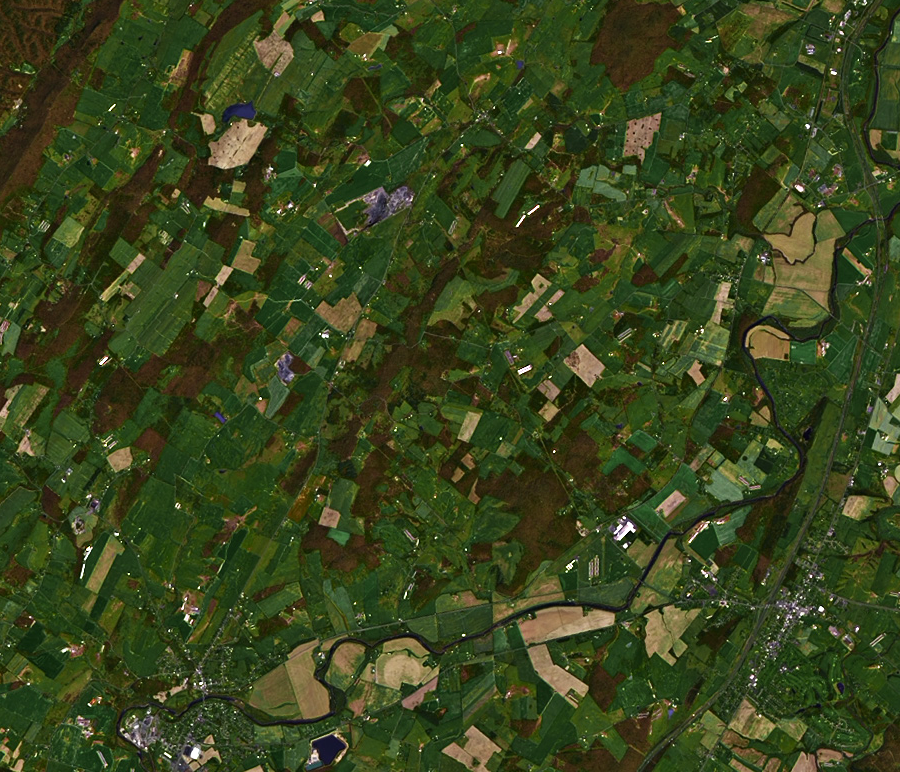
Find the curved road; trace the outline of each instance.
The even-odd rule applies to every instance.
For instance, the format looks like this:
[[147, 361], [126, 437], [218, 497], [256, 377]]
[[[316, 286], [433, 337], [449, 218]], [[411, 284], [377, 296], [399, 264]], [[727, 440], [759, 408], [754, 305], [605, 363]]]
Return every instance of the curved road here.
[[672, 729], [647, 755], [639, 768], [639, 772], [653, 767], [660, 754], [713, 705], [732, 684], [753, 651], [759, 635], [774, 606], [774, 602], [796, 557], [825, 494], [825, 489], [861, 370], [862, 361], [869, 342], [882, 297], [883, 279], [887, 266], [882, 243], [884, 236], [884, 220], [874, 178], [862, 140], [856, 131], [849, 110], [850, 103], [847, 90], [847, 82], [851, 74], [854, 60], [851, 54], [856, 48], [859, 37], [872, 16], [881, 4], [883, 0], [874, 0], [859, 19], [847, 41], [840, 76], [840, 90], [843, 110], [856, 156], [865, 178], [865, 188], [872, 205], [873, 217], [863, 224], [875, 223], [878, 231], [876, 242], [876, 261], [873, 302], [864, 333], [858, 342], [851, 376], [846, 392], [838, 425], [818, 490], [766, 599], [759, 610], [756, 621], [744, 645], [722, 684], [706, 701], [699, 706], [678, 726]]
[[[152, 708], [176, 721], [201, 704], [211, 701], [226, 702], [257, 726], [282, 726], [315, 724], [335, 716], [343, 706], [343, 693], [324, 679], [335, 652], [342, 646], [353, 643], [372, 649], [399, 638], [413, 638], [433, 655], [440, 656], [461, 643], [482, 637], [538, 611], [551, 608], [577, 607], [620, 612], [628, 610], [669, 540], [683, 536], [699, 523], [718, 518], [732, 510], [773, 500], [806, 471], [807, 462], [806, 449], [779, 422], [774, 398], [760, 375], [755, 361], [746, 345], [749, 333], [756, 327], [765, 324], [776, 324], [794, 340], [801, 341], [818, 337], [818, 333], [800, 339], [773, 317], [765, 317], [751, 324], [743, 333], [741, 346], [752, 365], [757, 382], [765, 393], [771, 407], [773, 424], [798, 453], [798, 469], [772, 493], [717, 505], [706, 511], [678, 529], [670, 529], [657, 546], [650, 560], [621, 605], [575, 601], [554, 601], [535, 604], [512, 613], [481, 630], [441, 644], [435, 644], [416, 633], [400, 632], [372, 641], [350, 636], [342, 638], [331, 647], [316, 669], [315, 678], [329, 690], [330, 710], [321, 716], [305, 719], [263, 719], [242, 699], [226, 694], [209, 693], [197, 698], [179, 711], [153, 701], [128, 706], [119, 712], [116, 730], [119, 736], [137, 750], [142, 763], [147, 759], [142, 749], [123, 734], [123, 723], [128, 716]], [[873, 304], [863, 336], [859, 340], [839, 422], [825, 468], [813, 502], [759, 612], [752, 630], [722, 685], [680, 724], [674, 728], [647, 754], [638, 770], [650, 769], [661, 753], [715, 703], [735, 679], [753, 651], [757, 640], [824, 496], [825, 487], [859, 376], [863, 358], [881, 302], [883, 277], [886, 266], [883, 247], [884, 220], [864, 145], [848, 118], [855, 153], [865, 176], [865, 189], [872, 203], [873, 216], [866, 224], [875, 223], [878, 230]], [[841, 72], [841, 96], [845, 113], [849, 104], [847, 85], [853, 62], [850, 52], [855, 48], [860, 34], [883, 0], [874, 0], [861, 17], [847, 41]]]
[[575, 607], [621, 612], [629, 610], [634, 599], [643, 586], [668, 541], [684, 535], [701, 522], [716, 519], [733, 510], [769, 501], [777, 497], [805, 471], [807, 460], [805, 447], [779, 422], [774, 398], [756, 368], [755, 361], [746, 346], [747, 337], [755, 327], [765, 324], [774, 324], [784, 330], [793, 340], [802, 341], [818, 337], [814, 334], [801, 338], [785, 328], [777, 318], [767, 316], [756, 321], [745, 330], [742, 339], [742, 349], [753, 364], [755, 376], [771, 405], [773, 424], [798, 454], [798, 469], [772, 493], [716, 505], [676, 529], [670, 529], [660, 541], [646, 567], [621, 604], [610, 604], [580, 601], [552, 601], [534, 604], [509, 614], [478, 632], [466, 634], [442, 644], [436, 644], [416, 633], [407, 631], [395, 633], [372, 641], [352, 636], [341, 638], [327, 652], [316, 668], [315, 677], [329, 691], [330, 707], [328, 712], [318, 717], [305, 719], [264, 719], [242, 699], [227, 694], [209, 693], [196, 698], [179, 711], [154, 701], [130, 705], [119, 712], [117, 723], [117, 734], [137, 750], [142, 761], [146, 758], [142, 749], [123, 733], [123, 723], [128, 716], [151, 708], [165, 714], [172, 720], [178, 720], [203, 703], [211, 701], [226, 702], [257, 726], [290, 726], [315, 724], [335, 716], [343, 707], [343, 693], [326, 680], [325, 676], [335, 653], [342, 645], [359, 643], [369, 649], [377, 648], [387, 642], [402, 638], [414, 639], [433, 655], [440, 656], [461, 643], [482, 637], [538, 611], [554, 608]]

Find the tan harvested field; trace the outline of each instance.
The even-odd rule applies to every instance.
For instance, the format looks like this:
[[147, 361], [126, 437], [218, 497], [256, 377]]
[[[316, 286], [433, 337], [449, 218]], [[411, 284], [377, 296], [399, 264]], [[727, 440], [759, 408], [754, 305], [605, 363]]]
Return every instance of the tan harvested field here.
[[[18, 429], [23, 429], [34, 412], [49, 391], [49, 387], [36, 385], [32, 390], [30, 395], [26, 395], [24, 404], [17, 404], [17, 415], [11, 424]], [[11, 387], [4, 392], [7, 401], [0, 410], [0, 429], [4, 428], [14, 398], [24, 386], [20, 384]], [[10, 430], [6, 429], [8, 435]]]
[[398, 691], [404, 683], [416, 687], [417, 687], [437, 676], [439, 670], [437, 666], [432, 667], [424, 665], [421, 660], [404, 651], [386, 652], [380, 655], [376, 661], [376, 683]]
[[472, 770], [481, 770], [486, 768], [493, 755], [500, 752], [501, 748], [488, 738], [483, 732], [473, 725], [467, 729], [463, 746], [454, 742], [444, 748], [442, 752]]
[[[530, 647], [528, 651], [530, 660], [537, 675], [574, 706], [577, 706], [578, 699], [583, 697], [589, 692], [589, 686], [567, 671], [553, 662], [547, 644], [541, 644]], [[572, 697], [573, 692], [577, 697]]]
[[837, 236], [818, 241], [807, 257], [799, 257], [808, 247], [814, 229], [836, 235], [841, 230], [830, 212], [821, 212], [818, 218], [810, 219], [813, 215], [805, 214], [796, 221], [789, 237], [778, 234], [767, 234], [766, 239], [778, 250], [773, 253], [771, 265], [764, 273], [764, 280], [775, 285], [764, 310], [765, 314], [782, 314], [790, 318], [815, 322], [828, 312], [828, 294], [832, 276], [834, 247]]
[[480, 762], [482, 767], [486, 766], [492, 755], [501, 751], [501, 748], [492, 741], [479, 729], [473, 725], [465, 731], [466, 741], [465, 748], [467, 752]]
[[771, 412], [768, 406], [764, 405], [757, 411], [752, 411], [750, 418], [751, 424], [755, 426], [767, 426], [771, 420]]
[[341, 299], [333, 306], [324, 300], [315, 308], [316, 313], [332, 327], [343, 333], [349, 332], [353, 327], [362, 312], [362, 307], [354, 291], [350, 296]]
[[702, 372], [701, 363], [696, 359], [687, 372], [698, 387], [705, 382], [705, 378]]
[[764, 740], [772, 731], [775, 727], [774, 723], [764, 716], [757, 714], [756, 708], [748, 699], [744, 698], [728, 726], [739, 734], [749, 739]]
[[429, 656], [428, 651], [415, 638], [398, 638], [383, 644], [382, 651], [386, 653], [391, 653], [401, 651], [409, 651], [414, 657], [423, 658]]
[[16, 450], [16, 454], [28, 455], [34, 457], [36, 456], [35, 449], [31, 446], [30, 435], [26, 433], [22, 437]]
[[550, 281], [537, 273], [533, 278], [531, 283], [534, 290], [527, 293], [519, 304], [513, 308], [513, 322], [517, 321], [524, 315], [546, 290], [550, 285]]
[[469, 411], [464, 419], [458, 434], [458, 439], [464, 441], [468, 442], [471, 438], [481, 418], [481, 412]]
[[101, 293], [100, 298], [103, 303], [107, 303], [120, 288], [130, 274], [130, 272], [126, 269]]
[[187, 688], [185, 683], [177, 685], [167, 690], [163, 690], [154, 694], [154, 699], [159, 702], [163, 703], [171, 697], [183, 691]]
[[734, 303], [729, 299], [732, 283], [724, 281], [719, 284], [715, 299], [716, 304], [710, 321], [715, 324], [721, 324], [722, 320], [722, 314], [725, 309], [733, 307]]
[[386, 35], [378, 32], [367, 32], [353, 40], [348, 47], [349, 51], [365, 58], [370, 57], [380, 48], [383, 47]]
[[774, 259], [773, 264], [775, 270], [777, 286], [788, 287], [806, 292], [813, 299], [824, 308], [828, 309], [828, 302], [827, 295], [831, 280], [835, 239], [828, 239], [817, 244], [814, 251], [809, 255], [805, 261], [791, 264], [784, 260]]
[[339, 647], [333, 656], [330, 667], [348, 677], [353, 675], [365, 655], [366, 649], [362, 644], [352, 643], [348, 643]]
[[816, 757], [819, 764], [828, 764], [843, 761], [845, 757], [843, 753], [834, 749], [823, 748], [816, 750]]
[[760, 38], [767, 36], [768, 32], [772, 31], [786, 22], [796, 18], [796, 14], [782, 10], [775, 6], [767, 4], [751, 2], [741, 6], [741, 12], [755, 21], [746, 32]]
[[260, 123], [250, 123], [245, 119], [241, 119], [236, 122], [232, 123], [219, 140], [209, 142], [211, 154], [209, 161], [209, 165], [222, 169], [231, 169], [248, 163], [255, 153], [262, 141], [267, 131], [267, 127]]
[[[445, 593], [439, 596], [436, 600], [436, 612], [441, 613], [456, 609], [470, 608], [485, 605], [484, 601], [480, 599], [470, 590], [466, 590], [461, 592]], [[385, 644], [386, 647], [395, 646], [386, 650], [396, 650], [404, 648], [411, 648], [415, 641], [414, 639], [403, 638], [396, 641]], [[421, 649], [422, 653], [426, 650]]]
[[517, 622], [525, 643], [536, 643], [611, 626], [615, 623], [615, 613], [607, 611], [591, 609], [585, 613], [581, 607], [563, 607], [546, 609], [536, 612], [534, 619], [524, 619]]
[[748, 336], [747, 347], [753, 358], [765, 358], [783, 361], [789, 359], [790, 351], [790, 339], [788, 335], [777, 328], [766, 325], [754, 328]]
[[341, 514], [340, 512], [330, 507], [325, 506], [318, 521], [319, 525], [329, 528], [336, 528], [340, 520]]
[[878, 502], [877, 498], [863, 495], [852, 495], [847, 498], [843, 509], [842, 514], [854, 520], [861, 520], [866, 518], [871, 513]]
[[129, 264], [125, 269], [126, 274], [133, 274], [137, 269], [147, 259], [143, 254], [139, 253], [133, 258]]
[[274, 73], [281, 74], [294, 58], [293, 46], [274, 30], [267, 38], [254, 41], [254, 47], [258, 57], [263, 66]]
[[818, 770], [817, 758], [816, 754], [801, 752], [790, 771], [793, 772], [817, 772]]
[[131, 466], [133, 459], [130, 447], [126, 447], [115, 450], [107, 456], [107, 460], [114, 472], [119, 472]]
[[841, 253], [866, 280], [871, 275], [872, 270], [859, 261], [856, 257], [850, 250], [845, 248]]
[[218, 211], [239, 216], [247, 217], [251, 214], [248, 209], [225, 201], [218, 197], [211, 197], [207, 196], [203, 202], [203, 206]]
[[116, 539], [112, 536], [105, 546], [103, 551], [85, 585], [88, 590], [93, 593], [99, 592], [117, 556], [124, 552], [124, 546]]
[[314, 652], [320, 641], [313, 640], [299, 646], [292, 651], [286, 662], [278, 666], [258, 680], [253, 686], [249, 700], [249, 704], [274, 716], [285, 717], [316, 718], [328, 712], [330, 705], [328, 690], [314, 678], [315, 665]]
[[475, 770], [478, 766], [478, 762], [460, 746], [454, 742], [444, 748], [442, 753], [457, 761], [471, 770]]
[[566, 357], [564, 361], [568, 368], [584, 382], [588, 387], [592, 387], [596, 381], [600, 378], [605, 367], [601, 361], [582, 343], [571, 353]]
[[879, 129], [869, 129], [869, 144], [874, 148], [880, 150], [895, 159], [900, 159], [900, 151], [893, 149], [887, 149], [882, 145], [883, 131]]
[[429, 681], [414, 692], [406, 697], [401, 702], [402, 706], [407, 709], [412, 710], [416, 708], [423, 703], [428, 693], [436, 690], [438, 682], [438, 677], [436, 676]]
[[358, 325], [353, 340], [349, 345], [343, 358], [347, 362], [351, 362], [356, 361], [361, 353], [367, 341], [374, 335], [377, 330], [377, 325], [374, 321], [363, 318]]
[[200, 756], [197, 760], [191, 762], [191, 770], [198, 770], [206, 765], [210, 761], [214, 759], [221, 763], [221, 756], [217, 749], [213, 747], [215, 742], [213, 735], [209, 734], [203, 742], [208, 747], [203, 750]]
[[686, 501], [686, 496], [676, 489], [662, 502], [656, 507], [656, 511], [664, 518], [668, 519], [681, 504]]
[[766, 234], [766, 238], [773, 248], [778, 250], [788, 262], [792, 264], [798, 261], [803, 261], [812, 254], [815, 247], [814, 234], [813, 232], [817, 217], [811, 212], [805, 212], [792, 225], [789, 235], [777, 233]]
[[551, 402], [547, 401], [538, 413], [545, 422], [550, 422], [559, 412], [559, 408]]
[[234, 270], [232, 266], [223, 265], [220, 269], [215, 278], [215, 285], [220, 287], [226, 282], [228, 278]]
[[559, 387], [549, 380], [545, 380], [537, 387], [540, 392], [546, 396], [548, 400], [554, 400], [559, 395], [560, 391]]
[[208, 308], [218, 295], [219, 289], [217, 286], [213, 286], [210, 290], [206, 296], [203, 301], [203, 305]]
[[645, 646], [648, 657], [652, 657], [654, 653], [658, 654], [671, 665], [675, 665], [675, 657], [670, 652], [699, 613], [701, 609], [684, 610], [671, 606], [660, 610], [654, 610], [646, 615], [647, 623], [645, 634]]
[[319, 640], [315, 640], [298, 647], [292, 652], [284, 666], [296, 696], [298, 706], [301, 717], [308, 718], [320, 716], [328, 712], [330, 703], [327, 689], [314, 678], [315, 665], [314, 652]]
[[551, 307], [560, 301], [565, 294], [564, 290], [557, 290], [541, 308], [535, 315], [535, 317], [538, 321], [545, 322], [552, 318], [552, 314]]
[[201, 126], [205, 134], [209, 135], [214, 133], [216, 129], [216, 122], [214, 116], [208, 113], [198, 114], [201, 121]]
[[777, 722], [777, 727], [790, 737], [799, 742], [808, 728], [805, 722], [798, 718], [791, 719], [783, 718]]
[[251, 274], [255, 272], [261, 262], [259, 258], [253, 257], [252, 253], [257, 243], [244, 239], [241, 243], [235, 256], [232, 263], [232, 267], [237, 270]]
[[628, 121], [623, 153], [624, 157], [636, 156], [643, 162], [646, 150], [651, 146], [655, 134], [659, 131], [661, 120], [661, 112], [656, 114]]

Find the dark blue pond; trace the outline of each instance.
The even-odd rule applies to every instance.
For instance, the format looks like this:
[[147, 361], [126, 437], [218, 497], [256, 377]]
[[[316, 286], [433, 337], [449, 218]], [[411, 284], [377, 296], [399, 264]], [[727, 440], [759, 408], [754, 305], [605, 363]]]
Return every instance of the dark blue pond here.
[[244, 103], [236, 103], [231, 105], [224, 110], [222, 117], [222, 122], [227, 123], [232, 117], [244, 118], [250, 120], [254, 119], [256, 114], [252, 101]]
[[323, 766], [327, 766], [331, 764], [343, 750], [347, 748], [346, 743], [338, 736], [332, 734], [312, 741], [312, 747], [318, 752], [320, 761]]

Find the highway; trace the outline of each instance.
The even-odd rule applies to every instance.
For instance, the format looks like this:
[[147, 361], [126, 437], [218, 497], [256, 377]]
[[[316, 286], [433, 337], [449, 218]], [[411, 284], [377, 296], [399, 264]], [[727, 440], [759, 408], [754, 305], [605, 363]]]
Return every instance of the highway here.
[[826, 486], [860, 374], [863, 360], [880, 306], [883, 292], [883, 278], [886, 267], [885, 251], [883, 247], [884, 233], [884, 220], [874, 178], [863, 141], [855, 129], [849, 113], [848, 80], [852, 73], [854, 58], [852, 54], [856, 49], [859, 37], [872, 16], [881, 4], [882, 0], [875, 0], [866, 9], [847, 38], [840, 76], [840, 87], [842, 106], [857, 159], [865, 178], [865, 190], [870, 198], [873, 216], [868, 222], [877, 224], [878, 234], [876, 241], [876, 264], [873, 287], [874, 295], [872, 306], [863, 335], [858, 342], [851, 375], [845, 395], [840, 418], [816, 495], [786, 556], [779, 571], [772, 581], [768, 596], [758, 611], [754, 625], [735, 661], [722, 684], [680, 724], [668, 732], [647, 755], [639, 768], [639, 772], [652, 769], [663, 751], [668, 747], [701, 716], [713, 707], [718, 700], [735, 681], [754, 649], [760, 633], [775, 606], [775, 601], [805, 539], [810, 526], [825, 496]]
[[842, 103], [857, 161], [864, 173], [865, 183], [862, 187], [870, 198], [872, 215], [867, 224], [875, 223], [878, 233], [876, 244], [876, 268], [873, 274], [873, 304], [864, 330], [858, 341], [851, 374], [843, 400], [840, 416], [827, 457], [824, 472], [817, 468], [810, 472], [807, 467], [805, 449], [778, 423], [776, 402], [760, 376], [746, 346], [747, 335], [756, 326], [766, 323], [782, 326], [779, 320], [768, 317], [758, 320], [744, 332], [743, 348], [771, 405], [774, 424], [798, 452], [798, 470], [774, 493], [715, 506], [680, 528], [670, 530], [660, 542], [648, 564], [622, 604], [614, 605], [573, 601], [553, 601], [533, 604], [496, 621], [485, 629], [471, 631], [459, 638], [441, 644], [432, 642], [408, 631], [392, 632], [373, 641], [349, 635], [336, 642], [318, 664], [315, 676], [329, 691], [331, 708], [328, 713], [313, 718], [272, 720], [261, 716], [241, 699], [225, 694], [205, 693], [180, 710], [173, 710], [155, 701], [127, 707], [120, 711], [117, 726], [119, 736], [137, 749], [142, 761], [148, 761], [141, 747], [134, 744], [125, 732], [126, 718], [152, 708], [176, 721], [204, 702], [214, 700], [228, 703], [255, 724], [261, 726], [312, 724], [329, 719], [341, 710], [344, 694], [324, 679], [335, 651], [345, 644], [357, 643], [372, 649], [396, 638], [414, 638], [433, 654], [439, 656], [463, 642], [487, 635], [538, 610], [566, 606], [578, 606], [619, 612], [628, 610], [656, 562], [668, 540], [683, 535], [699, 522], [717, 518], [734, 509], [771, 500], [801, 475], [822, 475], [815, 483], [815, 494], [798, 532], [771, 582], [766, 598], [757, 608], [753, 627], [722, 683], [711, 695], [659, 741], [644, 759], [638, 770], [651, 770], [665, 750], [704, 713], [712, 708], [724, 693], [733, 686], [751, 655], [773, 609], [779, 608], [775, 602], [805, 540], [810, 527], [825, 497], [826, 485], [861, 374], [862, 364], [881, 306], [886, 258], [884, 247], [884, 216], [865, 146], [847, 113], [850, 104], [847, 86], [852, 73], [857, 42], [866, 25], [883, 1], [875, 0], [857, 20], [851, 33], [841, 41], [846, 45], [840, 71], [840, 90]]

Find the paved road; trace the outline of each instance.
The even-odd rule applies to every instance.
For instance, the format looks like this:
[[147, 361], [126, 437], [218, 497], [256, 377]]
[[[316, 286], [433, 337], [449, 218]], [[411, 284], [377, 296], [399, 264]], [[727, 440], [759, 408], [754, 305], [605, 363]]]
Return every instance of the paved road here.
[[[825, 487], [859, 377], [864, 354], [877, 316], [882, 294], [882, 281], [885, 259], [881, 243], [884, 229], [883, 216], [876, 190], [876, 182], [869, 167], [865, 146], [851, 123], [849, 127], [856, 155], [865, 177], [865, 189], [870, 198], [879, 237], [876, 248], [875, 297], [865, 330], [858, 344], [852, 374], [842, 408], [841, 416], [816, 495], [765, 601], [758, 608], [756, 622], [739, 655], [720, 688], [678, 726], [668, 733], [649, 753], [639, 769], [644, 770], [653, 765], [663, 750], [715, 703], [733, 682], [753, 651], [759, 635], [772, 609], [777, 607], [774, 602], [798, 553], [825, 494]], [[438, 646], [409, 631], [393, 633], [375, 642], [349, 636], [335, 643], [317, 669], [316, 676], [330, 691], [332, 708], [327, 714], [309, 719], [266, 720], [255, 714], [243, 700], [224, 694], [205, 694], [181, 710], [176, 711], [155, 702], [130, 706], [120, 711], [117, 728], [120, 736], [130, 741], [123, 733], [125, 717], [135, 711], [154, 707], [176, 721], [202, 702], [213, 700], [227, 702], [258, 726], [310, 724], [320, 722], [334, 715], [340, 692], [323, 678], [332, 656], [341, 645], [359, 643], [371, 648], [395, 638], [414, 638], [433, 654], [440, 655], [467, 639], [466, 635]], [[483, 630], [470, 632], [468, 639], [480, 637], [538, 610], [566, 606], [577, 606], [619, 611], [628, 609], [668, 539], [676, 538], [698, 522], [714, 518], [734, 508], [768, 500], [780, 494], [780, 489], [776, 493], [736, 502], [721, 504], [704, 513], [683, 529], [668, 532], [624, 603], [616, 605], [572, 601], [538, 603], [514, 612]], [[866, 10], [846, 42], [848, 55], [855, 50], [857, 39], [883, 0], [876, 0]], [[845, 55], [841, 72], [841, 95], [845, 108], [849, 103], [846, 86], [852, 68], [853, 56]], [[788, 433], [781, 429], [798, 451], [801, 463], [797, 476], [805, 470], [805, 452]], [[796, 475], [784, 483], [783, 488], [795, 479]]]
[[842, 103], [857, 160], [865, 176], [865, 189], [871, 201], [873, 217], [870, 221], [875, 223], [878, 230], [873, 302], [864, 333], [858, 343], [852, 372], [845, 396], [840, 419], [815, 498], [809, 509], [762, 606], [758, 611], [756, 621], [739, 654], [720, 687], [679, 725], [671, 730], [647, 755], [639, 768], [639, 772], [652, 768], [664, 750], [668, 747], [701, 716], [712, 707], [733, 683], [753, 651], [759, 635], [774, 607], [774, 602], [784, 583], [786, 577], [795, 560], [817, 511], [825, 496], [825, 489], [859, 377], [863, 360], [879, 309], [883, 290], [883, 278], [886, 262], [882, 242], [884, 234], [884, 220], [874, 178], [862, 140], [848, 114], [850, 103], [847, 91], [847, 82], [852, 72], [857, 41], [869, 20], [881, 4], [882, 0], [875, 0], [862, 15], [847, 40], [840, 78], [840, 86]]

